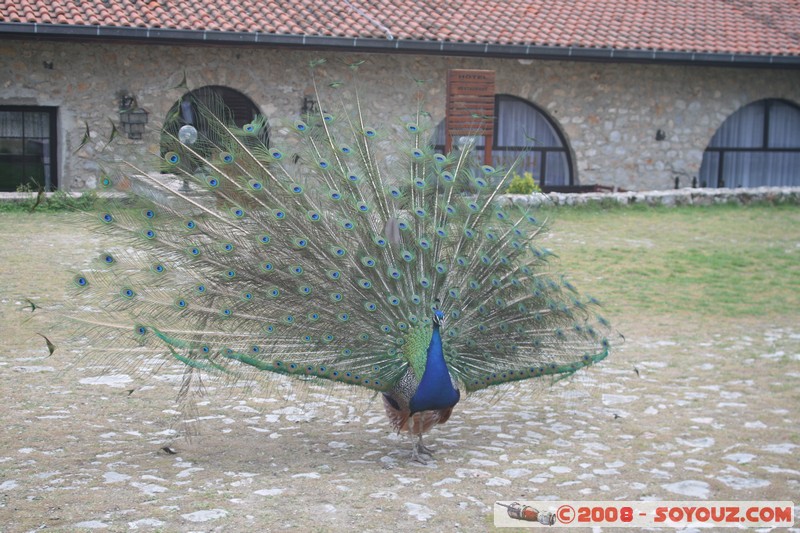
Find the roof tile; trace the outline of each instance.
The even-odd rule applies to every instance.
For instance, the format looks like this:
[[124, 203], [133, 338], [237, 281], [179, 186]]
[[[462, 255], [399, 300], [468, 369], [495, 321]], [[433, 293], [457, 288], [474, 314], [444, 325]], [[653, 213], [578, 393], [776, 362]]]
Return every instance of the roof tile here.
[[114, 0], [92, 1], [56, 0], [0, 0], [0, 23], [32, 22], [47, 24], [161, 28], [305, 35], [330, 35], [380, 39], [388, 37], [428, 41], [457, 41], [475, 43], [535, 45], [751, 54], [800, 55], [800, 0], [700, 0], [689, 2], [678, 0], [538, 0], [518, 1], [496, 0], [332, 0], [322, 3], [317, 0], [284, 0], [280, 2], [259, 0], [183, 0], [164, 2], [156, 0]]

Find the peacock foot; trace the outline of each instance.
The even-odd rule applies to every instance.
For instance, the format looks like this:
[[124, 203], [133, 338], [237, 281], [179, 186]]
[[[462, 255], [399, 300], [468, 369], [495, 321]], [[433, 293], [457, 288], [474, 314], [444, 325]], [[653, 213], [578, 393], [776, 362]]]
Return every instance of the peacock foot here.
[[425, 446], [420, 442], [416, 445], [417, 449], [420, 453], [433, 457], [434, 451], [431, 449]]
[[423, 465], [427, 465], [428, 461], [423, 457], [424, 453], [419, 452], [415, 445], [412, 449], [412, 454], [411, 458], [412, 462], [415, 462]]
[[418, 441], [413, 445], [412, 452], [412, 461], [417, 462], [423, 464], [427, 464], [427, 460], [426, 460], [421, 456], [425, 455], [432, 459], [433, 455], [433, 450], [425, 446], [422, 441], [422, 435], [420, 435]]

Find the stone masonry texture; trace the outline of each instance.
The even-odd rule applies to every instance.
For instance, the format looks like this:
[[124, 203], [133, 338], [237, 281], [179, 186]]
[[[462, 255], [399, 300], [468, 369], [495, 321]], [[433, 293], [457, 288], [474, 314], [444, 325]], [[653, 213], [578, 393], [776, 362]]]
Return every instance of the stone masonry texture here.
[[[334, 79], [349, 73], [345, 63], [366, 59], [358, 74], [361, 96], [369, 114], [392, 125], [413, 103], [414, 79], [428, 80], [423, 89], [427, 108], [436, 124], [444, 118], [447, 69], [464, 68], [496, 70], [496, 92], [524, 98], [549, 116], [563, 132], [574, 164], [576, 184], [596, 184], [636, 191], [673, 188], [676, 176], [685, 187], [699, 171], [705, 146], [726, 118], [743, 106], [765, 98], [784, 99], [800, 105], [800, 70], [727, 68], [684, 65], [548, 61], [409, 55], [340, 53], [252, 47], [173, 46], [108, 43], [0, 40], [0, 105], [54, 106], [58, 108], [58, 171], [60, 187], [75, 190], [95, 187], [105, 161], [127, 161], [144, 165], [145, 155], [159, 153], [159, 134], [153, 128], [140, 140], [123, 139], [106, 147], [112, 121], [119, 127], [118, 92], [134, 94], [139, 106], [150, 112], [150, 126], [157, 125], [186, 90], [177, 88], [185, 73], [190, 89], [216, 84], [236, 89], [250, 98], [270, 121], [272, 134], [280, 134], [281, 121], [299, 116], [304, 97], [314, 93], [307, 65], [316, 58], [328, 59], [322, 74]], [[92, 135], [89, 143], [76, 153], [87, 125]], [[665, 138], [657, 142], [656, 131], [663, 130]]]

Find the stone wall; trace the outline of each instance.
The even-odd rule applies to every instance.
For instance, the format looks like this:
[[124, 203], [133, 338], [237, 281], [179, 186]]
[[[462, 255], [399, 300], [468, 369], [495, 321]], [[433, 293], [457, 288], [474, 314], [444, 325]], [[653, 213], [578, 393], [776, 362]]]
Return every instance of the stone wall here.
[[[0, 105], [38, 105], [59, 107], [59, 174], [61, 187], [77, 189], [94, 186], [102, 165], [124, 160], [147, 165], [144, 154], [157, 155], [159, 138], [155, 129], [139, 140], [122, 139], [107, 148], [106, 142], [112, 122], [119, 123], [117, 92], [124, 91], [135, 94], [139, 105], [150, 112], [150, 125], [156, 125], [186, 89], [177, 88], [185, 72], [190, 88], [221, 84], [245, 93], [270, 120], [273, 134], [280, 134], [281, 122], [275, 117], [292, 118], [299, 115], [304, 96], [314, 94], [307, 67], [311, 59], [323, 57], [329, 60], [322, 73], [333, 79], [346, 78], [348, 70], [341, 62], [368, 59], [359, 71], [361, 95], [376, 124], [391, 122], [413, 105], [414, 79], [430, 80], [422, 88], [435, 124], [444, 116], [446, 70], [453, 68], [491, 69], [497, 71], [497, 91], [529, 100], [550, 116], [564, 132], [575, 164], [577, 184], [603, 184], [630, 190], [669, 189], [677, 175], [685, 185], [698, 173], [705, 146], [721, 123], [741, 106], [763, 98], [783, 98], [800, 104], [800, 71], [551, 61], [531, 61], [408, 55], [329, 53], [248, 47], [205, 47], [0, 40]], [[92, 137], [89, 143], [76, 153], [86, 128], [88, 123]], [[665, 140], [655, 140], [657, 129], [665, 131]]]
[[[510, 194], [499, 196], [498, 201], [503, 205], [512, 205], [537, 207], [542, 206], [572, 207], [577, 206], [597, 206], [601, 207], [630, 206], [636, 205], [653, 207], [664, 206], [703, 206], [719, 204], [734, 204], [743, 205], [758, 204], [781, 205], [800, 205], [800, 187], [756, 187], [754, 188], [726, 188], [722, 189], [688, 188], [669, 190], [582, 193], [536, 193], [528, 195]], [[0, 203], [16, 203], [33, 202], [38, 194], [34, 192], [0, 192]], [[125, 193], [113, 192], [100, 192], [101, 197], [120, 199], [126, 198]], [[75, 199], [81, 198], [82, 192], [70, 192], [70, 196]], [[182, 183], [175, 179], [170, 186], [177, 190]], [[48, 199], [59, 193], [45, 193]]]
[[669, 190], [612, 192], [602, 192], [581, 194], [571, 193], [536, 193], [529, 195], [504, 195], [500, 200], [507, 204], [531, 206], [616, 206], [638, 205], [651, 206], [699, 206], [729, 203], [743, 205], [755, 204], [790, 205], [800, 205], [800, 187], [755, 187], [753, 188], [726, 188], [722, 189], [688, 188]]

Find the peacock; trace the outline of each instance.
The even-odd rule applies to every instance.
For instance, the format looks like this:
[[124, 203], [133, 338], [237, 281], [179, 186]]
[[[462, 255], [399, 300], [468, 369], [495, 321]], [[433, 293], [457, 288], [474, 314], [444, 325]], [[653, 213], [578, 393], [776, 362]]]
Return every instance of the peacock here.
[[[91, 267], [74, 273], [71, 298], [75, 305], [70, 320], [79, 325], [85, 351], [106, 355], [111, 365], [140, 365], [155, 353], [185, 365], [185, 388], [195, 375], [213, 374], [251, 380], [273, 373], [335, 382], [379, 393], [392, 430], [412, 435], [412, 459], [422, 462], [433, 454], [422, 438], [435, 425], [445, 423], [463, 395], [514, 381], [563, 378], [608, 356], [608, 326], [594, 298], [580, 295], [571, 283], [550, 268], [553, 253], [536, 243], [547, 225], [530, 209], [501, 201], [516, 167], [496, 168], [478, 163], [473, 142], [443, 154], [431, 145], [434, 128], [417, 89], [410, 110], [392, 122], [374, 122], [361, 103], [356, 75], [352, 83], [322, 83], [315, 63], [310, 70], [317, 104], [305, 115], [278, 123], [259, 117], [239, 127], [221, 102], [184, 97], [161, 127], [161, 148], [154, 166], [131, 164], [102, 176], [101, 189], [113, 193], [91, 217], [91, 225], [115, 245], [99, 252]], [[272, 138], [283, 132], [282, 145]]]

